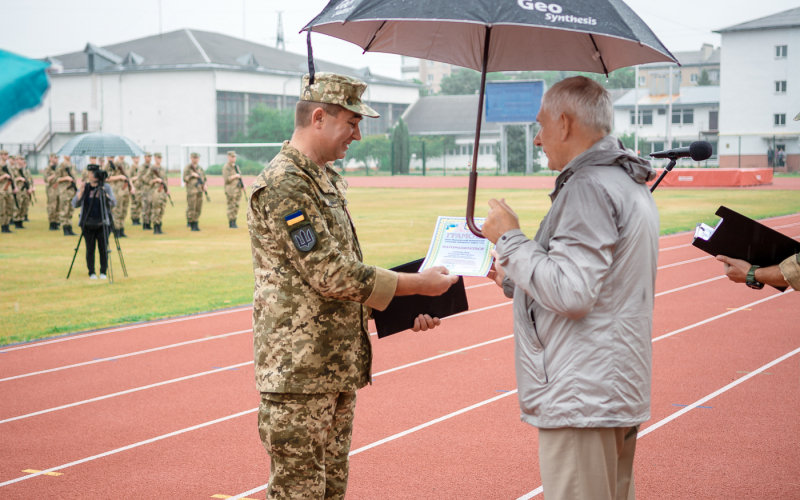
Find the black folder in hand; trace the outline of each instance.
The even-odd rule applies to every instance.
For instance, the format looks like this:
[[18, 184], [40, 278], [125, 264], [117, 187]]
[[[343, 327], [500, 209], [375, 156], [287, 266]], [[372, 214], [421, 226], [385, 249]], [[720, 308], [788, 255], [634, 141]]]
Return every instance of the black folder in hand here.
[[800, 252], [800, 242], [795, 240], [726, 207], [722, 206], [715, 212], [721, 219], [716, 228], [711, 228], [699, 223], [692, 245], [714, 256], [721, 255], [746, 261], [752, 265], [763, 267], [777, 265], [788, 257]]
[[[376, 324], [378, 337], [382, 338], [406, 330], [411, 329], [414, 325], [414, 320], [421, 314], [427, 314], [432, 317], [444, 318], [469, 310], [463, 277], [459, 277], [458, 281], [449, 288], [443, 295], [434, 297], [418, 295], [395, 297], [384, 311], [373, 310], [373, 314]], [[400, 273], [417, 273], [425, 259], [420, 259], [391, 269]]]

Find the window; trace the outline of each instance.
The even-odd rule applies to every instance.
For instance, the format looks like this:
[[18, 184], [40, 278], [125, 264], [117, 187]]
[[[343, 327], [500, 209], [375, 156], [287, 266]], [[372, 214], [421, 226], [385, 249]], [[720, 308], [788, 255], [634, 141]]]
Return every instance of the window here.
[[780, 46], [775, 46], [775, 57], [778, 58], [786, 58], [787, 56], [787, 50], [788, 46], [786, 45], [778, 45]]
[[664, 150], [664, 142], [655, 142], [651, 143], [651, 153], [659, 152]]
[[786, 93], [787, 89], [787, 81], [775, 81], [775, 92], [778, 93], [782, 93], [780, 94]]
[[686, 124], [693, 124], [693, 109], [691, 108], [686, 108], [684, 109], [683, 110], [683, 123]]
[[673, 108], [672, 112], [672, 116], [671, 123], [674, 124], [680, 124], [681, 122], [681, 110], [679, 109]]
[[698, 80], [698, 76], [697, 74], [694, 74], [690, 75], [690, 80], [692, 83], [696, 83]]
[[87, 130], [88, 132], [88, 113], [84, 112], [82, 114], [82, 131], [86, 132]]
[[712, 82], [719, 82], [719, 71], [717, 70], [711, 70], [713, 71], [709, 71], [709, 77]]
[[427, 77], [427, 82], [429, 85], [433, 83], [434, 79], [434, 75], [430, 74], [428, 74]]
[[719, 111], [715, 110], [709, 112], [709, 131], [717, 131], [718, 129], [718, 112]]
[[427, 61], [427, 67], [432, 67], [430, 68], [434, 67], [434, 61]]
[[[652, 125], [653, 121], [652, 120], [652, 110], [641, 110], [640, 108], [639, 113], [640, 125]], [[630, 110], [630, 122], [632, 125], [635, 124], [635, 120], [634, 116], [635, 116], [634, 110]]]
[[657, 114], [660, 115], [665, 115], [666, 113], [666, 109], [662, 108], [660, 108], [657, 110]]
[[777, 126], [785, 126], [786, 122], [786, 114], [774, 114], [774, 125]]
[[644, 76], [639, 76], [639, 87], [643, 87], [646, 86], [646, 77]]

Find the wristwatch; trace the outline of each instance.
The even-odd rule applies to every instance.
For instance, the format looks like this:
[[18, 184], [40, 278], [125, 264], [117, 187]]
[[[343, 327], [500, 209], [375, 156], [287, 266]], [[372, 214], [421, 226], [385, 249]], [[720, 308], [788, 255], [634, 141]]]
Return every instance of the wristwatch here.
[[753, 265], [748, 272], [746, 278], [746, 285], [753, 289], [759, 289], [757, 290], [763, 289], [764, 285], [763, 283], [759, 282], [755, 279], [755, 271], [761, 266]]

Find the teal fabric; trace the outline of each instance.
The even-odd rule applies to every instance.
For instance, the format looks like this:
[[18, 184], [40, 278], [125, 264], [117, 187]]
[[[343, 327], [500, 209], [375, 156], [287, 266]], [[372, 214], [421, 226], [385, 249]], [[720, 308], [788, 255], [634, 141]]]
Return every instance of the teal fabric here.
[[50, 85], [46, 70], [51, 63], [26, 58], [0, 49], [0, 126], [5, 123], [21, 111], [38, 106], [41, 102]]

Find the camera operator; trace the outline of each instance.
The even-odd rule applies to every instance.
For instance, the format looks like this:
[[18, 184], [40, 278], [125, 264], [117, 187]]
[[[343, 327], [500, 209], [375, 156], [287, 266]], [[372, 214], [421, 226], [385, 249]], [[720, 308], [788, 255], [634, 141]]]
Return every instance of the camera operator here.
[[[111, 187], [103, 182], [107, 176], [106, 172], [100, 170], [98, 165], [88, 165], [86, 181], [72, 200], [72, 206], [76, 208], [81, 207], [79, 223], [86, 241], [86, 260], [90, 279], [99, 279], [95, 273], [94, 259], [95, 245], [96, 243], [100, 257], [100, 279], [106, 279], [106, 273], [108, 264], [107, 237], [104, 233], [104, 225], [108, 231], [112, 230], [112, 223], [109, 217], [111, 207], [115, 207], [117, 203]], [[103, 194], [107, 202], [105, 213], [102, 208]]]

